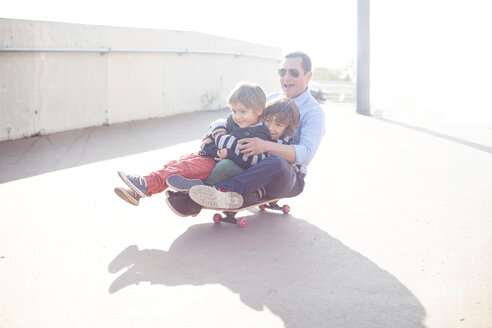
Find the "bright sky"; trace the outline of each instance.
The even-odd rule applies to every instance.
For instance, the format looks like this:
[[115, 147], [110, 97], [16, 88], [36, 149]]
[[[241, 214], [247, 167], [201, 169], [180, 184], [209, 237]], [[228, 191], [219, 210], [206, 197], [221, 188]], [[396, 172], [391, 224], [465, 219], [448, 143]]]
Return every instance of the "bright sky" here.
[[193, 31], [282, 48], [283, 53], [295, 50], [306, 51], [312, 58], [314, 66], [340, 67], [352, 62], [356, 47], [356, 0], [306, 0], [302, 1], [284, 0], [252, 0], [242, 1], [220, 0], [141, 0], [137, 1], [121, 0], [87, 0], [83, 1], [57, 0], [15, 0], [2, 4], [0, 17], [9, 18], [102, 25]]

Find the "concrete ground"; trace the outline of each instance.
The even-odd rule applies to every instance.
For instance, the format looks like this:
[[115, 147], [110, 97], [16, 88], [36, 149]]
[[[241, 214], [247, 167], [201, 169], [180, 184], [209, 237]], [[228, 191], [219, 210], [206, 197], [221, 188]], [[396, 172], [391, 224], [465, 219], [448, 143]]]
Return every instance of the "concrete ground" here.
[[164, 119], [88, 129], [0, 143], [0, 327], [414, 327], [492, 327], [492, 129], [448, 122], [418, 124], [356, 115], [353, 107], [326, 105], [327, 132], [315, 161], [310, 165], [304, 194], [281, 202], [291, 205], [291, 214], [247, 212], [248, 226], [242, 229], [233, 225], [212, 223], [213, 211], [204, 211], [196, 218], [179, 218], [167, 207], [163, 193], [141, 201], [140, 207], [132, 207], [115, 196], [113, 188], [122, 184], [115, 172], [148, 173], [181, 154], [196, 151], [208, 122], [225, 115], [225, 111], [200, 112]]

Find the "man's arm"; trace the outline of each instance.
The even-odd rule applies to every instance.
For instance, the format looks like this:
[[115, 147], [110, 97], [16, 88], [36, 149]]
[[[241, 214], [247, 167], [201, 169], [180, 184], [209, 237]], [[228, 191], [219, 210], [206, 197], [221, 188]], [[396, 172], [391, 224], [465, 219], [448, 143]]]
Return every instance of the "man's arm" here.
[[232, 151], [227, 149], [222, 149], [226, 151], [226, 158], [232, 161], [237, 165], [243, 169], [243, 170], [247, 170], [247, 169], [252, 166], [246, 162], [237, 155]]
[[283, 158], [289, 162], [296, 162], [296, 153], [295, 149], [293, 145], [287, 145], [274, 142], [268, 141], [258, 138], [245, 138], [238, 141], [239, 145], [238, 148], [242, 153], [248, 156], [256, 155], [267, 152], [269, 154], [282, 156]]
[[[325, 117], [324, 112], [318, 103], [310, 103], [301, 118], [301, 122], [298, 128], [299, 135], [297, 144], [291, 145], [285, 145], [266, 141], [255, 138], [247, 138], [237, 141], [242, 144], [238, 148], [243, 153], [247, 155], [256, 154], [263, 152], [267, 152], [271, 154], [280, 155], [289, 162], [307, 166], [314, 156], [318, 148], [325, 131]], [[315, 102], [314, 98], [312, 101]]]
[[299, 142], [293, 145], [296, 152], [296, 158], [295, 160], [296, 164], [307, 166], [312, 160], [318, 149], [325, 131], [325, 117], [322, 108], [318, 105], [303, 115], [302, 119], [302, 124], [299, 136]]

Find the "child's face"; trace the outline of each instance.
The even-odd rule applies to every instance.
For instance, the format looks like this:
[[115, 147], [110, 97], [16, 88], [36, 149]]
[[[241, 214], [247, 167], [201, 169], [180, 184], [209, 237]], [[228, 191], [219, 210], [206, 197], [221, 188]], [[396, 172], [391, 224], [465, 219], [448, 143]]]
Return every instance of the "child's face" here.
[[245, 128], [258, 123], [259, 122], [259, 118], [263, 112], [261, 110], [257, 110], [246, 108], [242, 103], [237, 103], [235, 104], [231, 104], [231, 110], [233, 115], [233, 119], [241, 128]]
[[287, 124], [280, 122], [275, 119], [275, 117], [266, 117], [263, 119], [263, 123], [268, 127], [270, 134], [271, 138], [274, 140], [278, 139], [283, 136], [283, 135], [285, 131], [288, 126]]

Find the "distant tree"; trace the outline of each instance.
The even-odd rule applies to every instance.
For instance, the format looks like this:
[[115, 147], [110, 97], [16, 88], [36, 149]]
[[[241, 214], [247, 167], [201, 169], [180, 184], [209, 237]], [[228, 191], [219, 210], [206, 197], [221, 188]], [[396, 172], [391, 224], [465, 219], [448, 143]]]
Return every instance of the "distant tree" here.
[[352, 65], [347, 65], [346, 67], [333, 69], [325, 67], [313, 67], [313, 80], [322, 82], [325, 81], [351, 81], [353, 76], [352, 72], [353, 70]]

